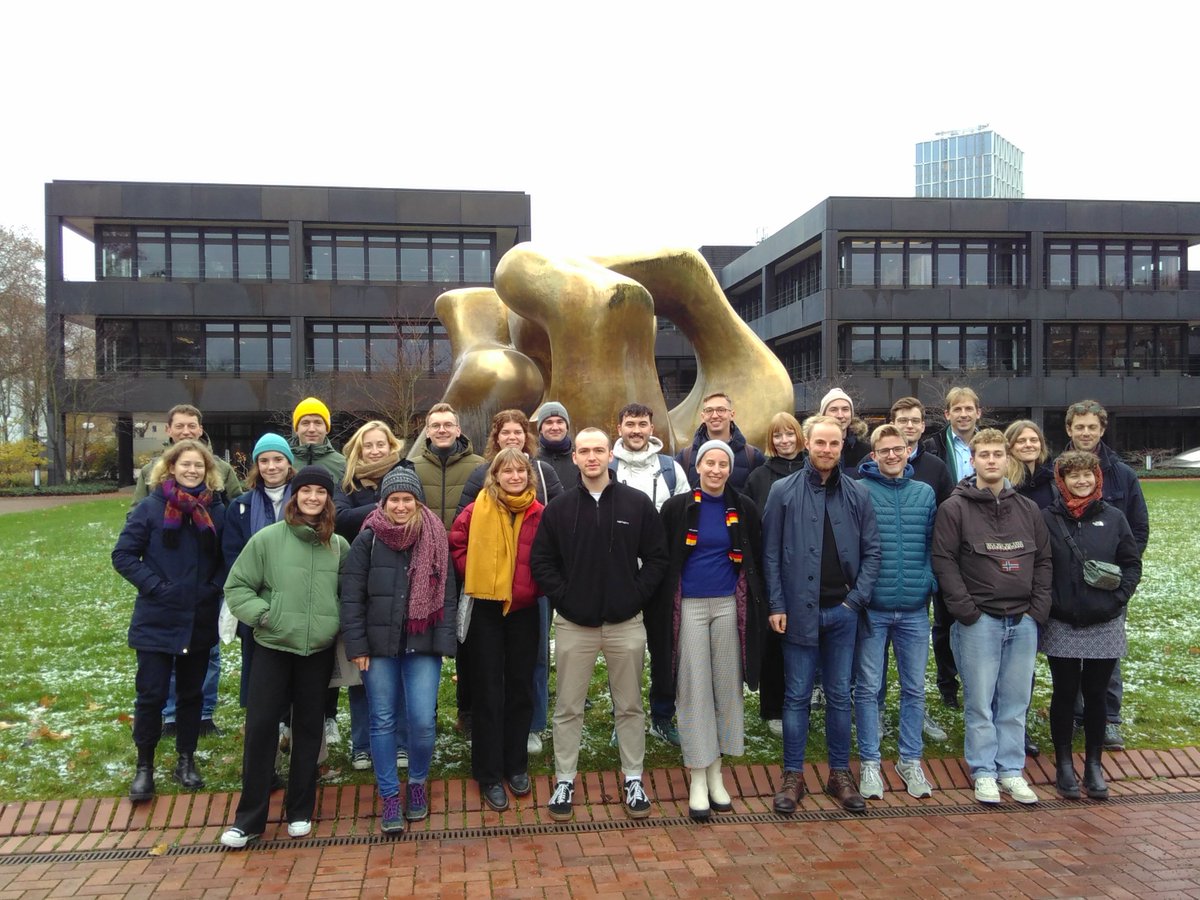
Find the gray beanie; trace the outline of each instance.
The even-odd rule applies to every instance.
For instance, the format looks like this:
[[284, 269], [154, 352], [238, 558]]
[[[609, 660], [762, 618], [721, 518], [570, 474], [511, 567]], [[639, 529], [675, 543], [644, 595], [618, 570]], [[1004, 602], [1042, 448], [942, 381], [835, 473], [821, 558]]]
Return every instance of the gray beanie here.
[[420, 503], [425, 504], [425, 497], [422, 485], [413, 468], [402, 463], [391, 470], [384, 478], [381, 484], [379, 494], [379, 501], [382, 506], [390, 494], [397, 492], [406, 492], [412, 494]]
[[558, 416], [566, 420], [568, 431], [571, 427], [570, 419], [566, 409], [562, 404], [556, 401], [546, 401], [538, 407], [531, 420], [539, 425], [547, 418], [554, 416]]
[[734, 453], [729, 445], [724, 441], [717, 439], [710, 439], [700, 446], [695, 457], [695, 464], [697, 469], [707, 451], [717, 449], [723, 451], [729, 458], [731, 470], [735, 462]]

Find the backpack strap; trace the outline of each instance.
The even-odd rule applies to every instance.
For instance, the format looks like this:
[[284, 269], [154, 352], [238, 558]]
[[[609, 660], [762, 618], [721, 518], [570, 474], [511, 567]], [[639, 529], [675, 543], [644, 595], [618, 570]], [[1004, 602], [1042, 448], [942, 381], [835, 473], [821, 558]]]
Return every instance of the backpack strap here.
[[670, 495], [674, 495], [677, 485], [675, 466], [675, 460], [670, 456], [666, 454], [658, 454], [658, 458], [660, 467], [660, 472], [667, 486]]

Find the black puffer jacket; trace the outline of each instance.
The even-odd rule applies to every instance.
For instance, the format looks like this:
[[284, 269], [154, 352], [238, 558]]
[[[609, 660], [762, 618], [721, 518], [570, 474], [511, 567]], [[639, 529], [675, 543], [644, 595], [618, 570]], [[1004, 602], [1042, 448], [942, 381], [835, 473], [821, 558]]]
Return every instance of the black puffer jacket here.
[[[343, 568], [340, 581], [340, 621], [347, 657], [372, 656], [398, 657], [409, 651], [453, 658], [457, 649], [456, 627], [458, 587], [453, 565], [449, 560], [444, 596], [444, 608], [442, 620], [421, 633], [407, 633], [405, 629], [408, 608], [410, 551], [394, 551], [377, 538], [371, 528], [364, 528], [355, 538]], [[443, 532], [441, 540], [448, 540]]]
[[752, 500], [759, 511], [764, 509], [772, 486], [779, 480], [798, 471], [803, 468], [807, 456], [807, 452], [802, 452], [792, 459], [776, 456], [766, 457], [765, 463], [751, 472], [744, 487], [744, 493]]
[[[1141, 558], [1136, 541], [1125, 515], [1116, 507], [1100, 499], [1090, 504], [1079, 519], [1073, 518], [1059, 497], [1053, 505], [1042, 511], [1049, 533], [1053, 564], [1051, 617], [1078, 627], [1096, 624], [1116, 618], [1125, 608], [1140, 580], [1142, 571]], [[1121, 585], [1111, 592], [1090, 586], [1084, 581], [1082, 560], [1070, 547], [1063, 533], [1064, 525], [1085, 558], [1120, 565], [1122, 572]]]

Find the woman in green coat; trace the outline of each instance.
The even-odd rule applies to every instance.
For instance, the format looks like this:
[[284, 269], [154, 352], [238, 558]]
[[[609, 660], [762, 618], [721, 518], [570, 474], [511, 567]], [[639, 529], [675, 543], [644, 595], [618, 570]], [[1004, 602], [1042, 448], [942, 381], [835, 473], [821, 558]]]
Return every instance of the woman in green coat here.
[[289, 707], [292, 711], [292, 748], [285, 809], [290, 837], [308, 836], [316, 797], [318, 758], [322, 736], [324, 696], [332, 673], [335, 641], [339, 628], [338, 578], [349, 549], [347, 542], [335, 533], [334, 481], [321, 466], [306, 466], [291, 480], [292, 495], [284, 508], [284, 519], [252, 535], [226, 580], [226, 604], [235, 617], [253, 628], [256, 646], [248, 693], [243, 762], [243, 789], [233, 825], [221, 835], [221, 844], [238, 849], [261, 836], [267, 823], [278, 723]]

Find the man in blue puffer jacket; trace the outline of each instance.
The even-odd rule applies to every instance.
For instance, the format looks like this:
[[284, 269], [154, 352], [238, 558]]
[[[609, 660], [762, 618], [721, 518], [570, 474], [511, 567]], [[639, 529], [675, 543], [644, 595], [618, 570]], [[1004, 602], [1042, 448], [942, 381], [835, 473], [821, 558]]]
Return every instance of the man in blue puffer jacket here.
[[882, 799], [884, 788], [880, 770], [879, 725], [879, 693], [886, 665], [886, 648], [889, 642], [894, 646], [901, 691], [898, 772], [912, 797], [929, 797], [932, 790], [922, 770], [924, 705], [924, 676], [928, 662], [930, 627], [928, 604], [937, 583], [931, 567], [931, 541], [936, 512], [935, 494], [929, 485], [913, 479], [905, 436], [897, 426], [885, 423], [871, 434], [872, 455], [859, 465], [860, 483], [867, 487], [880, 535], [882, 563], [857, 641], [855, 710], [861, 765], [859, 789], [864, 798]]

